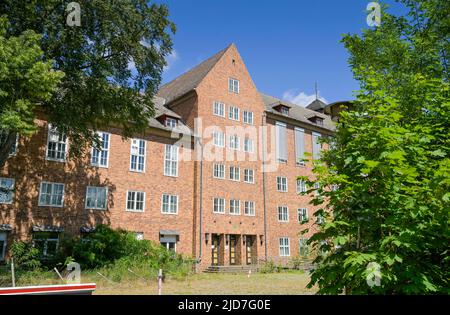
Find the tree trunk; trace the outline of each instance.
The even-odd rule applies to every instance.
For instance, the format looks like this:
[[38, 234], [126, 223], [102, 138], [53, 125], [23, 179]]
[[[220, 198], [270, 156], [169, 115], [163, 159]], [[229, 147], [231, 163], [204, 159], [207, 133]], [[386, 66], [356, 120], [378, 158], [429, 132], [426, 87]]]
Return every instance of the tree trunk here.
[[8, 134], [5, 141], [0, 144], [0, 169], [4, 167], [7, 160], [10, 154], [11, 150], [15, 144], [16, 142], [16, 138], [17, 136], [15, 132], [8, 132]]

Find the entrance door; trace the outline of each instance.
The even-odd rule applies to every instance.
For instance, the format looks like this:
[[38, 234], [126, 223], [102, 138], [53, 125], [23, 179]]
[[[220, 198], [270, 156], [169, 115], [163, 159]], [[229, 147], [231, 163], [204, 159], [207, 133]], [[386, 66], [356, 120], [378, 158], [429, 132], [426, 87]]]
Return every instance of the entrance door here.
[[230, 235], [230, 265], [236, 265], [236, 254], [237, 240], [235, 235]]
[[220, 236], [216, 234], [213, 234], [212, 237], [212, 265], [217, 266], [219, 265], [219, 259], [220, 241]]
[[251, 236], [245, 236], [246, 238], [246, 263], [247, 265], [251, 265], [252, 263], [252, 255], [253, 241], [253, 237]]

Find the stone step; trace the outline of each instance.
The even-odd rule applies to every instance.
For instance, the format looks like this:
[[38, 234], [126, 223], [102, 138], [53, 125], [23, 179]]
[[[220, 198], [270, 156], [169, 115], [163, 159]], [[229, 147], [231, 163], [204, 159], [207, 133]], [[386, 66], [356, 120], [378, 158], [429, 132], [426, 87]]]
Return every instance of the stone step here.
[[251, 270], [253, 272], [257, 272], [258, 270], [258, 266], [254, 265], [231, 265], [229, 266], [210, 266], [203, 272], [212, 273], [247, 273]]

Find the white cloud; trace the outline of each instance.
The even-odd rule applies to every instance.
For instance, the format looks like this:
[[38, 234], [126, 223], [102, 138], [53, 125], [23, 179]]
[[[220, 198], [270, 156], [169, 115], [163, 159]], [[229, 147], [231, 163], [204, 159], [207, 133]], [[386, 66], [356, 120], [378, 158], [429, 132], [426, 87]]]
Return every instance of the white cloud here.
[[164, 71], [166, 71], [170, 70], [173, 65], [179, 60], [179, 57], [177, 51], [174, 49], [166, 58], [167, 65], [164, 67]]
[[[295, 90], [290, 90], [283, 93], [283, 99], [295, 104], [305, 107], [310, 104], [310, 103], [316, 99], [316, 95], [314, 94], [309, 95], [302, 91], [299, 93]], [[326, 99], [322, 97], [321, 98], [319, 93], [319, 98], [322, 102], [327, 103], [328, 103]]]

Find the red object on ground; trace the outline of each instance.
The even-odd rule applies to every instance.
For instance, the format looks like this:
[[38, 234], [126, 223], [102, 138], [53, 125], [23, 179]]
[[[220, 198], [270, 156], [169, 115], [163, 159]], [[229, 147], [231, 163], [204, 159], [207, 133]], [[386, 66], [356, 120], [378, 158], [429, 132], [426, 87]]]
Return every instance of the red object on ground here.
[[57, 285], [34, 286], [20, 287], [16, 287], [0, 288], [0, 295], [57, 295], [61, 294], [78, 295], [91, 295], [96, 288], [96, 283], [88, 283], [86, 284], [79, 284]]

